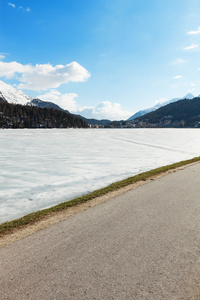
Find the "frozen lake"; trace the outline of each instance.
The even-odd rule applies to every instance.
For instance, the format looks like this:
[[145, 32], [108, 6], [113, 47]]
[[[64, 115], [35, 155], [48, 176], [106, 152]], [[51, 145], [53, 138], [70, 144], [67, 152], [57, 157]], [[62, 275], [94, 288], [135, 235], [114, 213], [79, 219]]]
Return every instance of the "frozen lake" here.
[[105, 186], [111, 183], [154, 168], [195, 157], [200, 155], [200, 129], [66, 129], [58, 130], [54, 129], [38, 130], [0, 130], [0, 145], [1, 149], [0, 164], [0, 223], [20, 217], [30, 212], [49, 207], [54, 205], [74, 198]]

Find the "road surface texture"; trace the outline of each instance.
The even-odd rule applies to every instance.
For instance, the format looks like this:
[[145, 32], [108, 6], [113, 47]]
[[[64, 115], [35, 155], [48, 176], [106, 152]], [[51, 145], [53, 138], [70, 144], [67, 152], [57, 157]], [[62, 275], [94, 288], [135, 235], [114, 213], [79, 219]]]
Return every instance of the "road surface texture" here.
[[68, 300], [103, 299], [108, 300], [139, 299], [153, 300], [170, 299], [200, 299], [200, 164], [196, 164], [160, 178], [76, 215], [25, 238], [0, 249], [0, 299], [25, 300]]

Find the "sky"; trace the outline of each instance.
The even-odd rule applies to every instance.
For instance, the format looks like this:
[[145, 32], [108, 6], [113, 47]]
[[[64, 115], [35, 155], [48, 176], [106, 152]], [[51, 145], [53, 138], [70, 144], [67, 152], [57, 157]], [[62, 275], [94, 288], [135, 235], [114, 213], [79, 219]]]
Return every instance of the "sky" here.
[[51, 101], [72, 112], [99, 119], [119, 120], [128, 118], [139, 110], [154, 106], [157, 102], [183, 96], [190, 92], [197, 97], [200, 93], [199, 81], [200, 77], [200, 0], [80, 0], [59, 0], [55, 1], [23, 0], [0, 0], [0, 80], [22, 90], [29, 96]]

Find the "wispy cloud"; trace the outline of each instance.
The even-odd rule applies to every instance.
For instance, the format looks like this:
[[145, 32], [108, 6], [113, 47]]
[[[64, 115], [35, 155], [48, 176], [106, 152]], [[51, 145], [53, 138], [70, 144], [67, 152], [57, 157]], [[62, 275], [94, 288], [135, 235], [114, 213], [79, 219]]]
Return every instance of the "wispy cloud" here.
[[25, 8], [21, 6], [19, 6], [18, 10], [20, 10], [26, 12], [31, 12], [31, 9], [29, 8]]
[[177, 75], [172, 78], [174, 79], [179, 79], [183, 77], [182, 75]]
[[186, 63], [186, 60], [185, 60], [181, 58], [178, 58], [173, 61], [172, 62], [173, 65], [177, 65]]
[[86, 69], [76, 62], [71, 63], [66, 65], [59, 65], [53, 66], [50, 64], [39, 64], [32, 66], [31, 64], [23, 65], [17, 62], [8, 62], [10, 63], [0, 61], [0, 77], [17, 78], [20, 83], [18, 87], [22, 89], [39, 90], [47, 90], [51, 88], [56, 88], [65, 83], [72, 82], [84, 82], [90, 77], [90, 73]]
[[197, 44], [192, 44], [191, 46], [185, 47], [184, 46], [184, 50], [189, 50], [199, 47], [199, 45]]
[[28, 8], [25, 8], [22, 6], [17, 7], [14, 3], [8, 3], [8, 5], [16, 9], [21, 10], [27, 12], [31, 12], [31, 10], [28, 6]]
[[4, 52], [0, 52], [0, 60], [2, 60], [8, 55], [10, 55], [8, 53]]
[[12, 3], [8, 3], [8, 5], [14, 8], [16, 8], [15, 4]]
[[0, 54], [0, 60], [4, 59], [5, 57], [5, 55], [4, 54]]
[[186, 33], [189, 35], [195, 35], [200, 34], [200, 26], [197, 27], [199, 28], [195, 31], [190, 31]]

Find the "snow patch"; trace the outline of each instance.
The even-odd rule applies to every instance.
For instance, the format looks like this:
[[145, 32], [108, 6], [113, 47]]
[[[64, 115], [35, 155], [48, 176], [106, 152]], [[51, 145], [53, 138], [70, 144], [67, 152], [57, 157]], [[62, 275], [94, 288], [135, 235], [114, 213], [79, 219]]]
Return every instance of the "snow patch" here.
[[31, 101], [32, 98], [28, 96], [23, 92], [20, 90], [16, 89], [11, 86], [6, 84], [2, 81], [0, 81], [0, 90], [2, 94], [8, 103], [18, 104], [25, 105], [27, 104], [27, 102]]
[[96, 190], [117, 181], [151, 169], [183, 160], [199, 156], [200, 142], [199, 130], [193, 129], [90, 129], [77, 129], [59, 130], [57, 129], [45, 130], [24, 129], [26, 130], [0, 130], [1, 149], [0, 164], [0, 223], [20, 217], [31, 212], [46, 208]]

